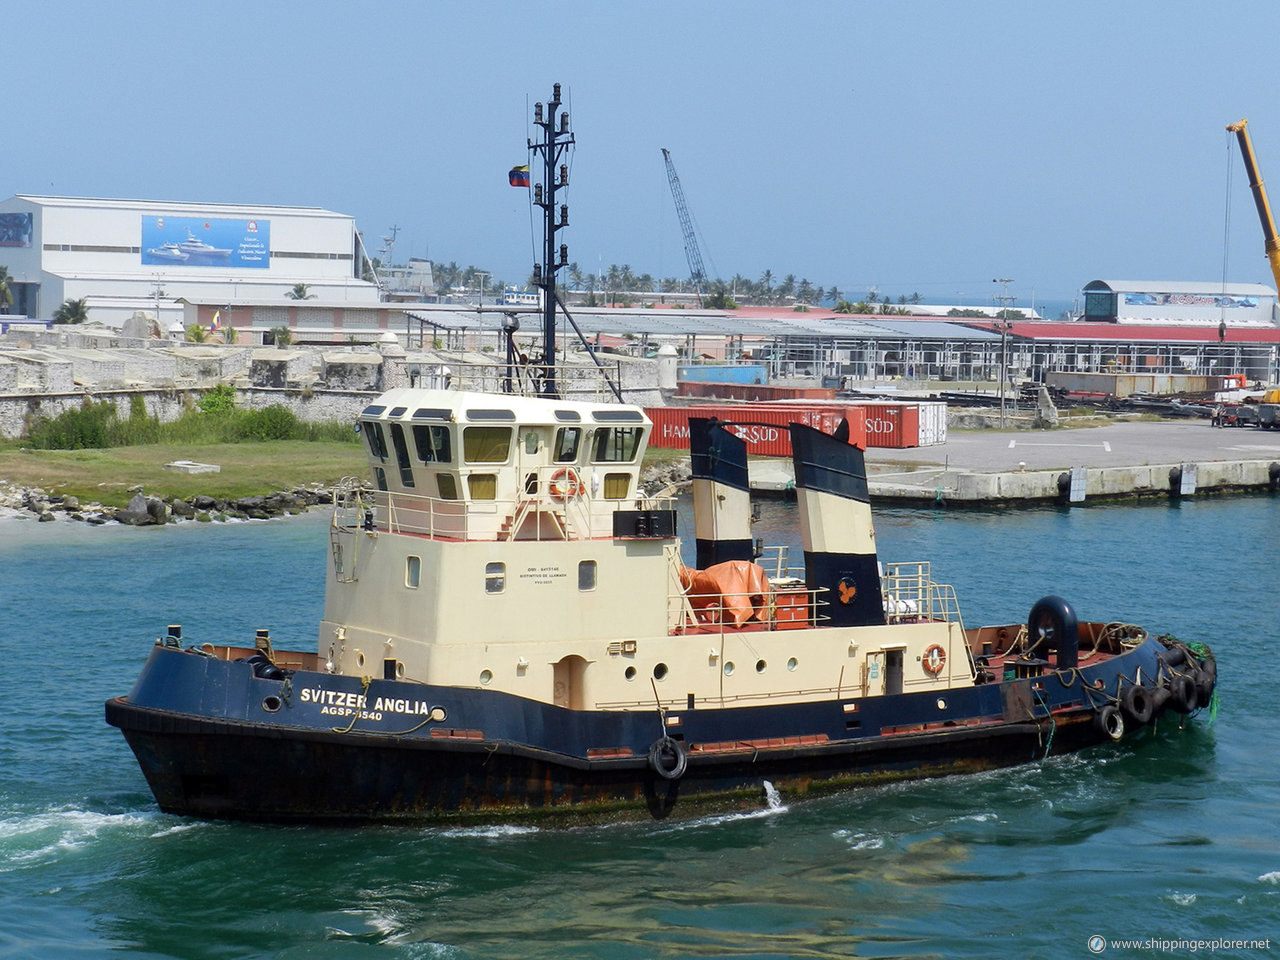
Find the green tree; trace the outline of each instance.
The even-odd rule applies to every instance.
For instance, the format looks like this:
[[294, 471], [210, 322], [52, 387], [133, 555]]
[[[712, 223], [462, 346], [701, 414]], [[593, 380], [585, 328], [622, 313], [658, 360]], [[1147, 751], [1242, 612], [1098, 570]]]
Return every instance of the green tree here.
[[856, 305], [849, 301], [844, 299], [839, 299], [834, 308], [834, 312], [844, 314], [853, 314], [859, 312], [856, 308]]
[[296, 283], [293, 288], [285, 293], [286, 298], [297, 300], [301, 300], [314, 299], [316, 295], [309, 293], [309, 285], [305, 283]]
[[717, 284], [713, 292], [703, 297], [703, 306], [710, 309], [734, 310], [739, 306], [729, 295], [726, 287], [722, 284]]
[[270, 329], [269, 333], [274, 343], [278, 347], [285, 347], [291, 345], [293, 341], [291, 330], [287, 325], [281, 325]]
[[53, 320], [55, 324], [82, 324], [88, 319], [87, 314], [86, 298], [67, 299], [54, 314]]
[[14, 279], [9, 273], [6, 267], [0, 265], [0, 314], [8, 314], [14, 302], [10, 284]]
[[187, 341], [195, 343], [205, 343], [208, 339], [208, 333], [206, 329], [198, 323], [193, 323], [186, 328], [185, 335]]

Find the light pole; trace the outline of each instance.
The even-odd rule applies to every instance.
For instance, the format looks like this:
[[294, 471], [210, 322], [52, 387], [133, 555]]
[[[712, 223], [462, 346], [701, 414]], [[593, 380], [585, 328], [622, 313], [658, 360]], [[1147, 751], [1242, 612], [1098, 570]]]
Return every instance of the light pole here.
[[1008, 331], [1010, 325], [1008, 315], [1008, 304], [1011, 299], [1008, 295], [1008, 285], [1014, 281], [1009, 278], [996, 278], [991, 282], [1003, 285], [1003, 294], [997, 298], [1001, 304], [1001, 311], [999, 317], [1001, 333], [1001, 355], [999, 389], [1000, 401], [1001, 425], [1002, 429], [1007, 426], [1006, 401], [1007, 354]]

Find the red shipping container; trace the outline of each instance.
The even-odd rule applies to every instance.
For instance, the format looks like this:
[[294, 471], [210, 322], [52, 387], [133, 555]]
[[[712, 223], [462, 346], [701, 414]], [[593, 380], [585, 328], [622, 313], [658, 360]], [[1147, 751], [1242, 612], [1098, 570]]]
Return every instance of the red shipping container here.
[[748, 454], [790, 457], [792, 452], [787, 424], [799, 422], [828, 433], [833, 433], [846, 415], [850, 421], [850, 441], [865, 448], [864, 415], [861, 409], [828, 408], [817, 410], [800, 408], [777, 410], [754, 404], [650, 408], [645, 411], [654, 424], [649, 444], [658, 448], [689, 449], [688, 421], [692, 416], [742, 423], [728, 428], [748, 443]]
[[919, 446], [919, 410], [917, 404], [896, 402], [884, 402], [856, 404], [859, 408], [865, 411], [865, 426], [868, 446], [884, 448], [906, 448]]

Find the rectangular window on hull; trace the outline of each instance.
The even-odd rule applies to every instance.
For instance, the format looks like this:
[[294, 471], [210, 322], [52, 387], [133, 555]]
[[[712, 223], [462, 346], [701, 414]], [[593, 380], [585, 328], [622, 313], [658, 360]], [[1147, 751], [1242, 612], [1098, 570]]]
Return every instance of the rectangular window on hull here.
[[505, 564], [500, 562], [486, 563], [485, 574], [485, 587], [486, 593], [493, 594], [503, 593], [505, 589]]
[[406, 587], [413, 589], [418, 588], [420, 584], [421, 568], [421, 557], [411, 555], [406, 557], [406, 566], [405, 583]]
[[597, 566], [597, 562], [593, 560], [580, 561], [578, 568], [578, 586], [580, 591], [592, 591], [596, 589]]

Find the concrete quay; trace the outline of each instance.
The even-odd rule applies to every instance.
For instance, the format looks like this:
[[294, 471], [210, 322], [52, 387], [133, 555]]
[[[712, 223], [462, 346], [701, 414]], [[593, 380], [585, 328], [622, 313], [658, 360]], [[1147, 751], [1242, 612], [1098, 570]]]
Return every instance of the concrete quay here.
[[[1248, 428], [1214, 428], [1206, 421], [1134, 421], [1095, 427], [1046, 430], [990, 430], [951, 432], [946, 444], [905, 450], [872, 448], [866, 454], [870, 494], [874, 500], [906, 504], [985, 507], [1027, 504], [1086, 504], [1148, 497], [1183, 497], [1280, 489], [1280, 432]], [[752, 461], [752, 487], [760, 491], [786, 492], [794, 483], [789, 461]]]

